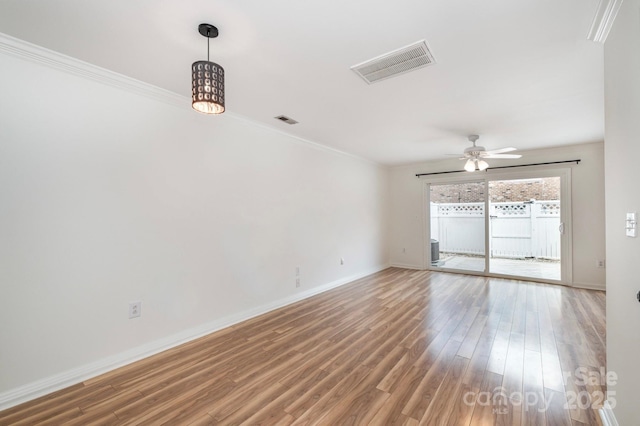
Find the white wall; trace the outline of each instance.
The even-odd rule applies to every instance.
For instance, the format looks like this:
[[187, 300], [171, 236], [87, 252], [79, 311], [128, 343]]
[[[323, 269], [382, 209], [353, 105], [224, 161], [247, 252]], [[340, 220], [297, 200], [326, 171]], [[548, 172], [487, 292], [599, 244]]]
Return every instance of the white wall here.
[[[597, 260], [605, 258], [604, 180], [603, 143], [595, 143], [524, 152], [521, 159], [503, 163], [493, 160], [495, 165], [525, 164], [578, 159], [583, 161], [578, 165], [560, 165], [560, 167], [572, 167], [572, 177], [573, 267], [573, 284], [584, 287], [605, 289], [605, 270], [597, 267]], [[424, 173], [453, 170], [462, 170], [464, 163], [456, 159], [391, 168], [390, 172], [391, 222], [390, 260], [392, 265], [422, 269], [424, 260], [424, 236], [423, 225], [424, 182], [416, 177], [416, 173]], [[478, 171], [475, 176], [482, 176]]]
[[640, 349], [640, 306], [635, 295], [640, 289], [640, 238], [629, 238], [625, 236], [625, 212], [640, 212], [640, 168], [637, 163], [640, 156], [640, 144], [638, 140], [640, 133], [640, 0], [625, 0], [622, 5], [605, 45], [605, 161], [606, 183], [607, 249], [608, 266], [607, 276], [607, 369], [617, 373], [619, 377], [618, 385], [608, 388], [616, 392], [617, 407], [613, 410], [620, 425], [637, 425], [639, 421], [638, 404], [640, 397], [640, 370], [638, 364]]
[[[310, 293], [384, 268], [387, 264], [388, 171], [371, 163], [310, 144], [226, 114], [218, 117], [204, 116], [192, 111], [188, 103], [176, 106], [0, 53], [0, 293], [0, 400], [19, 396], [42, 387], [105, 365], [101, 360], [120, 360], [141, 354], [136, 348], [176, 342], [172, 336], [189, 337], [189, 330], [203, 331]], [[142, 318], [128, 320], [128, 302], [142, 300]], [[295, 288], [295, 266], [300, 266], [301, 288]], [[227, 109], [233, 110], [233, 93], [229, 93]]]

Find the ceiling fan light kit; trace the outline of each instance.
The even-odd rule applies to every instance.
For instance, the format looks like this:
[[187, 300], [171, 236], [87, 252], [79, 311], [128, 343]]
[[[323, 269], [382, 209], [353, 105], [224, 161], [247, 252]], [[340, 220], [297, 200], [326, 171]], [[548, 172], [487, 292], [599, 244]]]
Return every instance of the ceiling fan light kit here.
[[492, 159], [510, 159], [521, 158], [521, 155], [517, 154], [506, 154], [504, 153], [515, 151], [516, 148], [511, 147], [488, 151], [483, 146], [476, 146], [476, 143], [479, 138], [479, 135], [469, 135], [468, 139], [472, 144], [472, 146], [465, 149], [463, 155], [460, 159], [467, 160], [465, 164], [464, 169], [470, 173], [476, 170], [485, 171], [490, 165], [483, 159], [487, 158]]
[[201, 35], [207, 38], [207, 61], [197, 61], [192, 64], [192, 106], [194, 110], [206, 114], [222, 114], [225, 110], [225, 104], [224, 69], [216, 63], [209, 61], [209, 40], [218, 36], [218, 30], [214, 25], [204, 23], [199, 25], [198, 30]]
[[466, 163], [465, 164], [464, 169], [469, 172], [471, 172], [475, 171], [476, 167], [475, 168], [475, 163], [472, 159], [468, 159]]
[[482, 171], [486, 170], [489, 166], [489, 165], [486, 161], [479, 159], [473, 159], [469, 158], [465, 164], [464, 169], [469, 172], [472, 172], [476, 170], [476, 169]]

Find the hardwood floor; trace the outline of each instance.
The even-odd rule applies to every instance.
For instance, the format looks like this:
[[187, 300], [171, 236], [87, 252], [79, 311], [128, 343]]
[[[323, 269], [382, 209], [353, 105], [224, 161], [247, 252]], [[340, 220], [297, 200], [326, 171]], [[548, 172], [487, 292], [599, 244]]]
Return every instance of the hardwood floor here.
[[[596, 410], [606, 389], [596, 375], [605, 364], [605, 296], [602, 292], [500, 279], [391, 268], [352, 283], [261, 316], [47, 396], [0, 412], [0, 425], [45, 424], [66, 425], [111, 424], [225, 424], [273, 424], [472, 425], [600, 425]], [[592, 380], [582, 380], [588, 371]]]

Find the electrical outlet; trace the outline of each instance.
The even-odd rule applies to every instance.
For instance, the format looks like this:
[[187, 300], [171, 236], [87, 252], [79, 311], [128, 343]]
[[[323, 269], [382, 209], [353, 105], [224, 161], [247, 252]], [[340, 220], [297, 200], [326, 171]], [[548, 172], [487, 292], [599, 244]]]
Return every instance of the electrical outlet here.
[[605, 260], [597, 260], [596, 264], [597, 268], [605, 268]]
[[296, 279], [296, 288], [299, 288], [300, 286], [300, 279], [298, 276]]
[[133, 302], [129, 304], [129, 319], [135, 318], [141, 316], [141, 302], [139, 301], [137, 302]]
[[300, 276], [300, 268], [299, 266], [295, 268], [296, 277]]

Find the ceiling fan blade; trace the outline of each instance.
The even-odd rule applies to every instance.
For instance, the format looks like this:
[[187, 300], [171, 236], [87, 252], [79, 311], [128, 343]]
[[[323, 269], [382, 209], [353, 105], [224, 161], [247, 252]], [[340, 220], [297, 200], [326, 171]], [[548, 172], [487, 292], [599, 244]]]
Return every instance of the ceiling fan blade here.
[[508, 147], [500, 149], [485, 151], [486, 155], [500, 154], [508, 152], [511, 152], [516, 150], [516, 148], [511, 147]]
[[523, 155], [515, 154], [493, 154], [491, 155], [483, 155], [482, 158], [489, 159], [515, 159], [523, 157], [521, 156]]
[[465, 160], [471, 158], [470, 156], [464, 156], [466, 155], [460, 156], [460, 154], [445, 154], [445, 156], [452, 157], [458, 157], [457, 159], [461, 160]]

